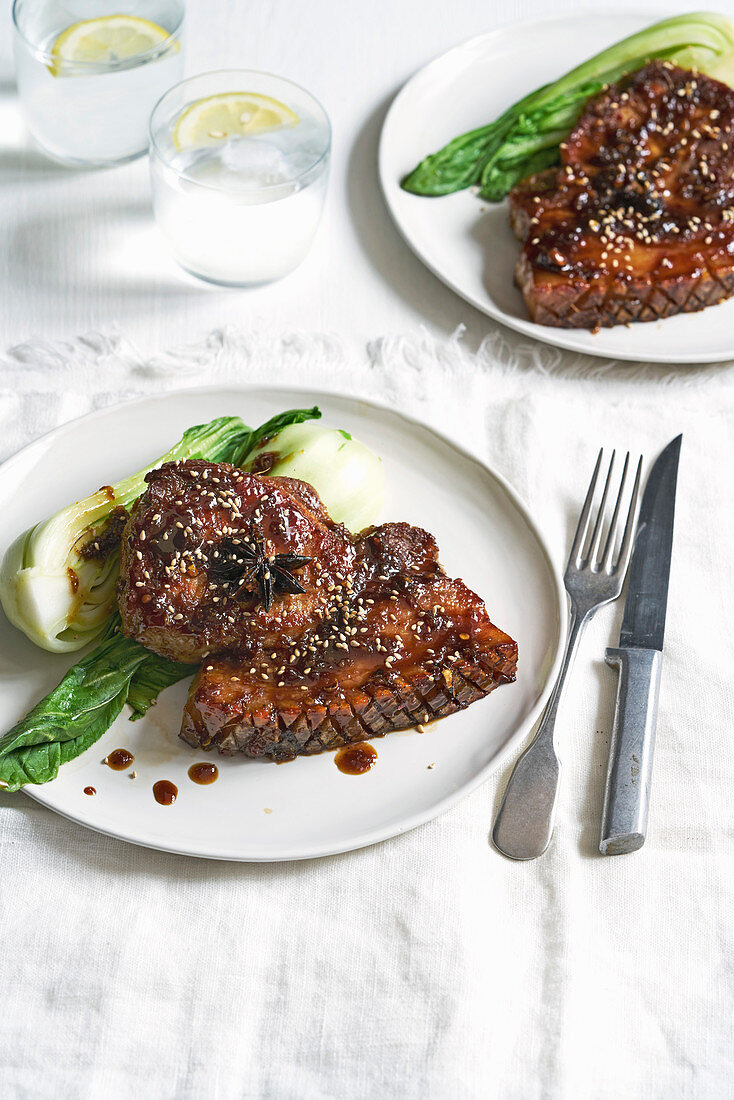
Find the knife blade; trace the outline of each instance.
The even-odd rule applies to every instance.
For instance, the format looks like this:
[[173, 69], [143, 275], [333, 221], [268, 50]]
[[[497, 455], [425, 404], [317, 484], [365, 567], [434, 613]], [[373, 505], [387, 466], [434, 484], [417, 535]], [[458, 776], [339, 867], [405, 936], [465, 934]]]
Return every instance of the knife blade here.
[[642, 499], [627, 584], [627, 592], [618, 647], [606, 650], [606, 663], [618, 670], [619, 678], [607, 773], [599, 850], [606, 856], [636, 851], [645, 843], [653, 756], [673, 538], [677, 476], [682, 438], [680, 434], [663, 450], [650, 471]]

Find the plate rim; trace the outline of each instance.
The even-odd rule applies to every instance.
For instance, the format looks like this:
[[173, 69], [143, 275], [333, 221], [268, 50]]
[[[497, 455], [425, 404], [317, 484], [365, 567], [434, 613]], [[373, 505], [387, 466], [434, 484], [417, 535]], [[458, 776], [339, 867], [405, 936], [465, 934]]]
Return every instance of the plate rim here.
[[140, 405], [182, 397], [230, 392], [274, 394], [281, 391], [310, 397], [311, 404], [318, 404], [320, 399], [336, 399], [357, 405], [363, 403], [378, 411], [387, 412], [415, 427], [428, 432], [490, 476], [505, 494], [528, 528], [545, 561], [550, 577], [558, 623], [558, 634], [555, 651], [537, 701], [494, 757], [468, 781], [430, 806], [402, 820], [400, 826], [379, 826], [364, 833], [358, 842], [317, 845], [308, 851], [287, 850], [277, 855], [223, 855], [156, 844], [122, 830], [113, 831], [91, 824], [82, 817], [49, 805], [41, 793], [46, 784], [25, 786], [20, 790], [48, 810], [97, 833], [141, 847], [187, 857], [246, 863], [286, 862], [325, 857], [364, 848], [410, 831], [438, 817], [470, 794], [502, 766], [532, 729], [545, 707], [560, 669], [568, 622], [567, 597], [560, 572], [541, 530], [519, 494], [504, 476], [481, 458], [429, 422], [388, 403], [358, 394], [344, 394], [337, 391], [298, 385], [270, 385], [259, 383], [220, 383], [162, 391], [111, 404], [78, 416], [38, 436], [0, 464], [0, 478], [51, 439], [59, 439], [71, 434], [79, 423], [100, 420], [114, 412], [131, 411]]
[[[575, 24], [587, 17], [620, 15], [620, 9], [606, 6], [593, 9], [587, 8], [567, 14], [516, 20], [469, 38], [432, 57], [406, 80], [393, 97], [380, 129], [377, 160], [378, 175], [382, 196], [394, 225], [403, 241], [431, 273], [454, 293], [486, 316], [509, 329], [544, 344], [577, 354], [615, 361], [685, 366], [726, 362], [734, 357], [734, 344], [726, 355], [713, 356], [709, 353], [691, 351], [683, 356], [670, 354], [652, 358], [632, 351], [578, 346], [567, 333], [573, 331], [539, 325], [529, 319], [512, 317], [496, 305], [488, 295], [483, 299], [460, 287], [454, 280], [441, 271], [404, 226], [392, 196], [400, 191], [399, 184], [388, 171], [386, 164], [390, 131], [403, 99], [417, 82], [430, 76], [430, 69], [446, 64], [452, 56], [508, 35], [546, 26], [566, 23]], [[664, 18], [664, 10], [645, 9], [652, 19]], [[624, 7], [621, 14], [632, 16], [641, 14], [637, 8]]]

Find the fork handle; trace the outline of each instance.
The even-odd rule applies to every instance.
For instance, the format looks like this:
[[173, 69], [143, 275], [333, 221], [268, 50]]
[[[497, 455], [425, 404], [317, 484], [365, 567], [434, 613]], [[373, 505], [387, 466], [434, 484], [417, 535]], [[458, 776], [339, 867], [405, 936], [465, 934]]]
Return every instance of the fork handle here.
[[535, 859], [546, 851], [553, 833], [559, 786], [561, 765], [555, 750], [555, 724], [561, 697], [566, 678], [571, 669], [582, 630], [591, 612], [580, 613], [572, 600], [570, 614], [570, 626], [564, 659], [561, 670], [533, 740], [517, 761], [509, 780], [493, 827], [492, 838], [494, 845], [503, 855], [516, 860]]
[[646, 835], [662, 654], [656, 650], [632, 647], [606, 649], [606, 662], [620, 672], [606, 783], [599, 850], [604, 855], [626, 854], [637, 850], [644, 844]]
[[504, 855], [513, 860], [530, 860], [538, 857], [546, 850], [552, 836], [559, 788], [561, 765], [554, 748], [552, 727], [549, 723], [540, 737], [536, 737], [519, 758], [512, 773], [493, 827], [492, 838], [494, 845]]

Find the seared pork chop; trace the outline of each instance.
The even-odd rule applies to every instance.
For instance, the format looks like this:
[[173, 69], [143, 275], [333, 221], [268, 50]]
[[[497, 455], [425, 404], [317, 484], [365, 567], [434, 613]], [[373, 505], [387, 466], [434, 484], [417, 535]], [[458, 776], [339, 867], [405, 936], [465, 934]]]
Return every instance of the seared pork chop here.
[[[167, 464], [147, 475], [148, 488], [133, 509], [122, 536], [121, 573], [118, 599], [124, 632], [159, 655], [191, 664], [213, 653], [239, 650], [243, 644], [273, 649], [318, 623], [326, 612], [329, 588], [351, 570], [355, 554], [352, 537], [342, 525], [333, 522], [312, 487], [295, 479], [259, 477], [229, 465], [195, 460]], [[262, 550], [274, 589], [269, 610], [260, 598], [254, 558]]]
[[590, 100], [567, 141], [561, 145], [561, 168], [548, 170], [519, 184], [509, 196], [511, 224], [524, 245], [516, 268], [516, 279], [533, 320], [543, 325], [592, 329], [637, 321], [652, 321], [716, 304], [734, 294], [734, 90], [718, 81], [664, 62], [654, 62]]
[[354, 568], [334, 587], [324, 620], [298, 637], [286, 637], [269, 652], [254, 644], [248, 653], [207, 660], [192, 684], [180, 736], [193, 746], [280, 760], [378, 736], [450, 714], [489, 694], [496, 686], [516, 679], [517, 643], [490, 622], [484, 603], [459, 580], [448, 578], [439, 564], [436, 544], [431, 534], [406, 524], [387, 524], [364, 533], [356, 540]]

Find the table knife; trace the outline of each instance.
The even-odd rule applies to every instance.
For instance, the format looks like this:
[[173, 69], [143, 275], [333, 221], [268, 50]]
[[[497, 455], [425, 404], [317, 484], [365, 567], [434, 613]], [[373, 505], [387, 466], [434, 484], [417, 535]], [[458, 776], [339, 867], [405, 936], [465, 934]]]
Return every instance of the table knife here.
[[676, 486], [682, 435], [678, 435], [663, 451], [650, 470], [641, 505], [630, 568], [619, 646], [606, 649], [606, 663], [618, 670], [619, 678], [606, 781], [600, 845], [600, 852], [607, 856], [637, 851], [645, 843], [659, 691], [673, 535]]

